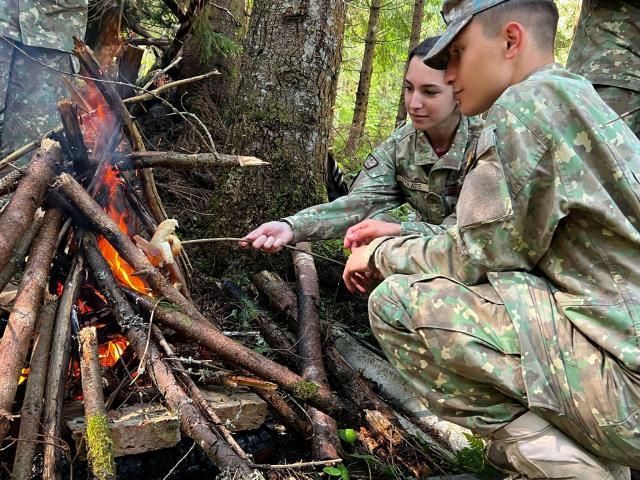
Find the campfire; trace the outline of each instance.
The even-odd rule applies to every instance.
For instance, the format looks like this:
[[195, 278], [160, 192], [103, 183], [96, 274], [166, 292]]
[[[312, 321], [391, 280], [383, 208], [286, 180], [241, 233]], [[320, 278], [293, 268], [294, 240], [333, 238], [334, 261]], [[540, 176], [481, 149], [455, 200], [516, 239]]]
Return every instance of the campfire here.
[[[165, 329], [211, 353], [221, 368], [207, 380], [230, 388], [247, 386], [264, 398], [285, 424], [308, 437], [312, 428], [273, 390], [280, 389], [312, 408], [310, 418], [321, 419], [328, 415], [365, 425], [362, 435], [372, 453], [387, 445], [401, 461], [409, 438], [391, 411], [332, 349], [327, 351], [327, 362], [356, 397], [346, 400], [329, 391], [325, 376], [300, 375], [224, 335], [192, 303], [189, 292], [187, 263], [175, 230], [177, 222], [166, 217], [155, 189], [151, 167], [191, 168], [201, 165], [224, 165], [253, 166], [265, 164], [256, 158], [218, 154], [187, 155], [168, 152], [145, 152], [141, 136], [122, 99], [89, 49], [77, 39], [75, 51], [88, 78], [84, 91], [73, 91], [73, 99], [58, 103], [64, 127], [42, 141], [25, 171], [15, 171], [0, 182], [0, 192], [13, 194], [0, 217], [0, 283], [3, 290], [19, 271], [21, 279], [0, 344], [0, 442], [13, 443], [12, 474], [16, 479], [31, 478], [36, 449], [44, 452], [43, 478], [60, 478], [59, 459], [71, 451], [62, 438], [61, 419], [63, 405], [69, 398], [82, 399], [84, 414], [82, 437], [93, 474], [98, 478], [114, 478], [115, 471], [109, 409], [118, 393], [139, 382], [154, 389], [179, 422], [180, 427], [229, 478], [264, 478], [259, 468], [240, 447], [165, 338]], [[259, 314], [264, 339], [275, 344], [289, 367], [298, 368], [292, 342]], [[311, 256], [297, 252], [296, 269], [314, 269]], [[306, 313], [317, 299], [314, 293], [300, 297]], [[309, 364], [300, 366], [305, 373], [314, 369]], [[417, 475], [423, 469], [409, 461]], [[302, 292], [314, 289], [301, 283]], [[327, 461], [326, 451], [317, 455]]]

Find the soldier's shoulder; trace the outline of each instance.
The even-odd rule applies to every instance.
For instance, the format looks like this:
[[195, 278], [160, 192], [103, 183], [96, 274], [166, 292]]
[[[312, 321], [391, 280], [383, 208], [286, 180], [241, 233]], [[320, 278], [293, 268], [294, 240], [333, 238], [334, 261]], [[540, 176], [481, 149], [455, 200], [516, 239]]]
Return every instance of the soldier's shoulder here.
[[468, 123], [468, 127], [469, 135], [473, 137], [478, 137], [482, 131], [485, 125], [485, 121], [482, 117], [478, 115], [479, 116], [466, 117]]
[[417, 134], [417, 130], [413, 126], [411, 123], [404, 123], [394, 130], [394, 131], [383, 143], [379, 145], [378, 150], [391, 151], [395, 150], [397, 144], [411, 139]]

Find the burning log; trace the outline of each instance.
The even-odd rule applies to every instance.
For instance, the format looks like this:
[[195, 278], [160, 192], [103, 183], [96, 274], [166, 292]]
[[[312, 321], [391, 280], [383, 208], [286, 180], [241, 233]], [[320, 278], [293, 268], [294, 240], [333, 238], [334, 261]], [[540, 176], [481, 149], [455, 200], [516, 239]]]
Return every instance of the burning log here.
[[89, 461], [93, 475], [100, 480], [108, 480], [116, 477], [116, 469], [113, 452], [113, 442], [108, 424], [107, 413], [105, 408], [102, 381], [101, 368], [98, 356], [98, 341], [95, 327], [87, 327], [80, 330], [78, 339], [81, 352], [80, 362], [86, 430], [86, 441]]
[[[155, 309], [157, 317], [170, 327], [210, 349], [225, 360], [245, 368], [263, 379], [273, 381], [302, 399], [326, 412], [335, 413], [350, 411], [350, 406], [336, 397], [327, 389], [305, 380], [288, 369], [268, 359], [224, 336], [187, 300], [173, 287], [161, 273], [152, 266], [148, 259], [105, 213], [100, 207], [70, 175], [63, 174], [58, 177], [57, 184], [64, 194], [87, 222], [109, 242], [136, 271], [138, 275], [148, 281], [156, 294], [175, 304], [185, 313], [176, 312], [161, 308]], [[152, 303], [145, 304], [145, 299], [140, 299], [140, 304], [154, 311]]]
[[14, 480], [29, 480], [32, 476], [32, 471], [38, 437], [43, 406], [43, 399], [48, 369], [48, 362], [52, 336], [55, 320], [56, 311], [58, 303], [47, 303], [42, 308], [38, 317], [29, 374], [27, 381], [25, 396], [20, 416], [20, 428], [17, 447], [12, 473]]
[[51, 140], [45, 139], [26, 171], [25, 176], [19, 185], [5, 209], [0, 220], [0, 268], [4, 268], [11, 257], [17, 242], [23, 235], [33, 220], [36, 210], [43, 204], [48, 186], [54, 174], [54, 166], [60, 159], [60, 147], [59, 143]]
[[146, 332], [141, 328], [141, 320], [117, 287], [114, 276], [99, 250], [95, 239], [91, 234], [86, 234], [83, 241], [86, 256], [98, 285], [113, 306], [115, 314], [121, 326], [126, 329], [126, 335], [141, 363], [144, 362], [152, 379], [166, 400], [172, 412], [179, 417], [183, 429], [189, 436], [198, 442], [205, 452], [221, 469], [245, 476], [241, 478], [254, 479], [263, 478], [260, 474], [254, 471], [208, 426], [206, 421], [193, 405], [191, 400], [178, 385], [175, 377], [168, 366], [164, 362], [154, 342], [148, 341]]
[[[317, 275], [313, 258], [309, 255], [299, 252], [293, 252], [292, 256], [298, 284], [298, 352], [301, 358], [302, 373], [303, 377], [319, 385], [327, 387], [328, 383], [322, 358], [320, 328], [320, 324], [317, 307], [320, 296]], [[334, 419], [324, 413], [310, 407], [308, 411], [315, 434], [311, 441], [313, 458], [317, 460], [324, 460], [338, 457], [338, 449], [340, 445], [336, 423]], [[297, 248], [310, 250], [310, 245], [302, 242]]]
[[177, 152], [133, 152], [123, 159], [115, 164], [122, 170], [163, 167], [173, 169], [185, 169], [222, 167], [233, 166], [247, 167], [269, 165], [269, 163], [253, 156], [231, 155], [212, 153], [186, 154]]
[[47, 282], [48, 274], [55, 250], [55, 243], [62, 220], [62, 212], [57, 209], [51, 209], [46, 212], [40, 235], [35, 241], [29, 253], [29, 258], [11, 314], [3, 336], [0, 342], [0, 441], [4, 439], [9, 428], [12, 416], [11, 411], [22, 369], [25, 363], [35, 328], [35, 323], [42, 303]]
[[83, 269], [84, 263], [83, 257], [79, 254], [75, 256], [61, 296], [57, 313], [50, 354], [48, 375], [45, 393], [45, 404], [43, 422], [45, 448], [43, 472], [43, 478], [52, 479], [62, 478], [56, 467], [58, 458], [61, 452], [59, 443], [60, 433], [60, 426], [64, 388], [69, 360], [69, 349], [71, 337], [71, 318], [72, 310], [80, 289], [80, 284], [78, 280]]
[[62, 122], [66, 139], [71, 153], [75, 173], [80, 176], [89, 170], [91, 166], [85, 144], [83, 138], [82, 132], [74, 106], [72, 102], [68, 100], [63, 100], [58, 103], [58, 108]]

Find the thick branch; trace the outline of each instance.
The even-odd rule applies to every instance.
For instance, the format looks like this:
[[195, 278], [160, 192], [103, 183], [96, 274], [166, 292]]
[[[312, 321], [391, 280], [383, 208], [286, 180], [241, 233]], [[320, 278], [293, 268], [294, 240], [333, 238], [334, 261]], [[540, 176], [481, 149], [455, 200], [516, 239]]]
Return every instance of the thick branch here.
[[22, 370], [25, 363], [35, 328], [35, 323], [43, 300], [51, 263], [54, 255], [56, 240], [62, 219], [62, 211], [55, 209], [50, 209], [46, 214], [40, 234], [34, 243], [29, 253], [29, 258], [11, 314], [3, 336], [0, 342], [0, 441], [4, 438], [9, 428], [11, 417], [11, 409], [13, 404]]
[[[298, 352], [301, 358], [302, 373], [305, 378], [323, 386], [328, 385], [322, 357], [321, 345], [320, 324], [317, 307], [320, 297], [317, 275], [313, 258], [305, 253], [293, 252], [292, 255], [298, 283]], [[314, 435], [311, 441], [313, 458], [322, 460], [339, 457], [337, 449], [340, 445], [335, 419], [315, 409], [309, 409], [308, 413], [314, 426]], [[304, 243], [296, 246], [301, 249], [310, 250], [310, 244]]]
[[54, 164], [60, 160], [60, 145], [54, 141], [45, 139], [28, 168], [25, 175], [0, 218], [0, 268], [4, 268], [11, 257], [16, 244], [32, 222], [37, 209], [43, 204], [48, 185], [54, 175]]
[[25, 263], [25, 258], [33, 240], [39, 231], [43, 221], [44, 215], [42, 211], [38, 210], [35, 217], [24, 234], [20, 239], [17, 244], [11, 258], [4, 268], [0, 273], [0, 291], [3, 291], [4, 289], [18, 271], [22, 271]]
[[86, 233], [83, 242], [86, 256], [99, 288], [111, 303], [119, 323], [125, 329], [127, 338], [139, 359], [145, 359], [145, 365], [152, 379], [166, 400], [172, 412], [178, 416], [182, 427], [189, 436], [198, 442], [208, 456], [220, 467], [245, 476], [244, 478], [254, 478], [255, 473], [248, 466], [228, 445], [211, 430], [190, 399], [178, 385], [175, 377], [163, 360], [154, 342], [147, 342], [147, 333], [141, 328], [139, 317], [117, 287], [112, 272], [98, 249], [95, 237]]
[[160, 167], [176, 169], [210, 168], [217, 167], [238, 166], [243, 167], [268, 165], [269, 163], [255, 157], [249, 156], [232, 155], [204, 153], [198, 154], [184, 154], [177, 152], [133, 152], [123, 160], [116, 163], [119, 168], [123, 170]]
[[38, 433], [41, 425], [40, 420], [43, 408], [43, 399], [49, 365], [49, 355], [53, 330], [55, 322], [57, 303], [50, 303], [43, 306], [38, 317], [29, 374], [27, 381], [25, 396], [20, 416], [20, 422], [19, 441], [17, 445], [12, 475], [15, 480], [28, 480], [32, 478], [32, 470], [35, 456]]
[[63, 100], [58, 103], [58, 108], [66, 137], [72, 157], [75, 174], [81, 176], [84, 172], [88, 171], [91, 167], [86, 147], [84, 143], [82, 132], [74, 104], [68, 100]]

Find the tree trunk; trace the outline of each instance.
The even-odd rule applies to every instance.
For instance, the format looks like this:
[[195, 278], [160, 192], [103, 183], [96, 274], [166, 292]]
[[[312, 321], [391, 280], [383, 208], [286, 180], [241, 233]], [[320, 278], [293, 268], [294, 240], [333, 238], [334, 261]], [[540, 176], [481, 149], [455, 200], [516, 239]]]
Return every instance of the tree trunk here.
[[355, 152], [365, 126], [368, 106], [368, 101], [372, 75], [373, 71], [373, 65], [378, 29], [379, 18], [382, 4], [382, 0], [372, 0], [370, 6], [370, 13], [365, 42], [365, 46], [356, 95], [355, 107], [352, 122], [347, 141], [347, 152]]
[[[420, 37], [422, 22], [424, 15], [424, 8], [425, 0], [416, 0], [414, 6], [408, 52], [410, 52], [417, 46], [420, 41]], [[404, 88], [401, 89], [398, 110], [395, 124], [397, 128], [400, 124], [406, 120], [407, 112], [404, 101]], [[406, 73], [409, 62], [407, 61], [404, 72]]]
[[[270, 162], [271, 166], [249, 172], [234, 171], [221, 181], [211, 201], [212, 222], [202, 227], [215, 236], [241, 236], [265, 221], [274, 220], [324, 200], [325, 161], [327, 152], [331, 113], [335, 96], [344, 29], [344, 0], [274, 2], [265, 0], [255, 0], [253, 6], [246, 50], [242, 65], [242, 79], [236, 99], [235, 123], [232, 127], [227, 150], [253, 155]], [[257, 260], [265, 263], [270, 261], [263, 255], [252, 258], [243, 254], [241, 258], [251, 260], [255, 269]], [[223, 258], [220, 247], [208, 249], [212, 260]]]

